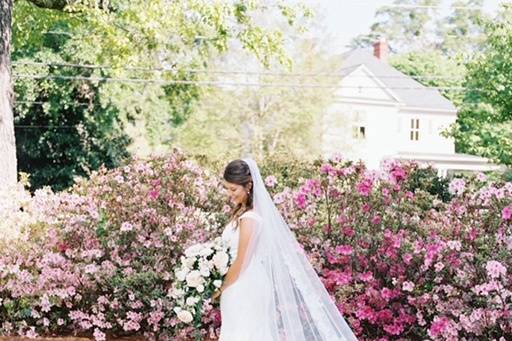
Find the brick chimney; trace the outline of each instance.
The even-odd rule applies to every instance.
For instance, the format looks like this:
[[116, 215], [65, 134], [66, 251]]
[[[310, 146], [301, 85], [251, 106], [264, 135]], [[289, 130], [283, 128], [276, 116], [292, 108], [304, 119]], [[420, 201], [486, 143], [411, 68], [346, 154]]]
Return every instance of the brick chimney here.
[[382, 61], [387, 62], [388, 57], [389, 53], [389, 47], [387, 42], [385, 38], [381, 38], [380, 40], [373, 45], [374, 49], [374, 56]]

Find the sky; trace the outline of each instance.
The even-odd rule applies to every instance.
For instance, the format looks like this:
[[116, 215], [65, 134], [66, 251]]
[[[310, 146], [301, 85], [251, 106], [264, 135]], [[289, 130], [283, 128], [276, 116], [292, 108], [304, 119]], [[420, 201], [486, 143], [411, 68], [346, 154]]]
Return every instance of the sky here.
[[[330, 37], [329, 41], [331, 45], [330, 50], [334, 52], [342, 52], [347, 50], [347, 46], [353, 37], [363, 33], [367, 33], [371, 24], [374, 22], [374, 16], [376, 11], [380, 6], [392, 4], [394, 0], [316, 0], [309, 3], [318, 6], [318, 18], [321, 22], [321, 25], [325, 27]], [[504, 3], [504, 0], [484, 0], [484, 10], [489, 13], [496, 13], [500, 3]], [[440, 13], [443, 16], [449, 13], [448, 9], [453, 0], [444, 0]]]

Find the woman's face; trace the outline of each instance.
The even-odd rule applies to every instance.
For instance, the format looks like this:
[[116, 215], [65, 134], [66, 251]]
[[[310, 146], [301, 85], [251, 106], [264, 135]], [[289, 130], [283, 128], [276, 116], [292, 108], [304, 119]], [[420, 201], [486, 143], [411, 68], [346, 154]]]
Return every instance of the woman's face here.
[[231, 203], [235, 205], [241, 204], [246, 202], [248, 197], [247, 190], [244, 186], [228, 182], [224, 180], [223, 185], [226, 190], [226, 192]]

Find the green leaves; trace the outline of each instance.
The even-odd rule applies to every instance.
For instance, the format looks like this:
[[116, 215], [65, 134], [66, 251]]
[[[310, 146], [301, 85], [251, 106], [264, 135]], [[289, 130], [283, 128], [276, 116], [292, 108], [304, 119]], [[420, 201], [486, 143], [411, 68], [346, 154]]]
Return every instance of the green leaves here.
[[485, 26], [488, 36], [484, 51], [477, 56], [468, 66], [468, 72], [464, 84], [468, 89], [457, 123], [451, 134], [456, 138], [458, 149], [463, 152], [474, 153], [508, 165], [512, 165], [512, 5], [503, 5], [501, 13], [496, 20], [486, 22]]
[[[390, 61], [393, 66], [402, 72], [411, 76], [424, 85], [427, 86], [447, 88], [452, 87], [461, 87], [464, 80], [465, 67], [461, 60], [454, 58], [448, 58], [439, 51], [417, 51], [393, 56]], [[464, 94], [460, 91], [455, 91], [443, 90], [443, 95], [453, 101], [456, 105], [461, 102]]]
[[[74, 176], [84, 176], [101, 165], [113, 167], [129, 156], [129, 152], [144, 156], [152, 152], [166, 150], [175, 140], [173, 133], [175, 128], [184, 124], [194, 111], [196, 103], [202, 94], [197, 84], [175, 84], [171, 82], [199, 82], [205, 77], [186, 70], [198, 68], [204, 69], [218, 53], [225, 53], [234, 43], [248, 51], [267, 67], [275, 62], [290, 63], [283, 46], [283, 35], [280, 27], [258, 25], [258, 17], [270, 13], [277, 19], [284, 17], [289, 24], [299, 22], [305, 9], [299, 5], [295, 11], [290, 5], [278, 11], [257, 0], [231, 2], [227, 1], [181, 0], [177, 1], [116, 0], [101, 2], [90, 0], [67, 1], [65, 8], [60, 0], [16, 1], [14, 12], [14, 74], [18, 76], [15, 89], [18, 102], [15, 109], [20, 170], [31, 172], [35, 188], [49, 183], [55, 189], [62, 189], [72, 184]], [[16, 65], [16, 62], [28, 62], [33, 64]]]

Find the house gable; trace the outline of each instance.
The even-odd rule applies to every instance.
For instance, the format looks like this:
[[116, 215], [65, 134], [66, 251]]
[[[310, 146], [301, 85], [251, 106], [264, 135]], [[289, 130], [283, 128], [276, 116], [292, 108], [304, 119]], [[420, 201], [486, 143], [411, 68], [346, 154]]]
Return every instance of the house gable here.
[[343, 77], [343, 70], [358, 69], [356, 68], [362, 65], [372, 72], [386, 87], [394, 93], [401, 103], [407, 107], [428, 110], [449, 112], [453, 114], [458, 111], [451, 101], [444, 97], [437, 89], [425, 86], [409, 76], [402, 73], [387, 63], [375, 57], [371, 52], [364, 49], [356, 49], [343, 54], [341, 57], [343, 60], [343, 67], [340, 71]]
[[369, 103], [376, 103], [392, 105], [402, 105], [397, 95], [382, 82], [369, 68], [364, 65], [358, 65], [342, 71], [342, 79], [340, 83], [340, 87], [335, 93], [336, 98], [345, 100], [363, 101]]

